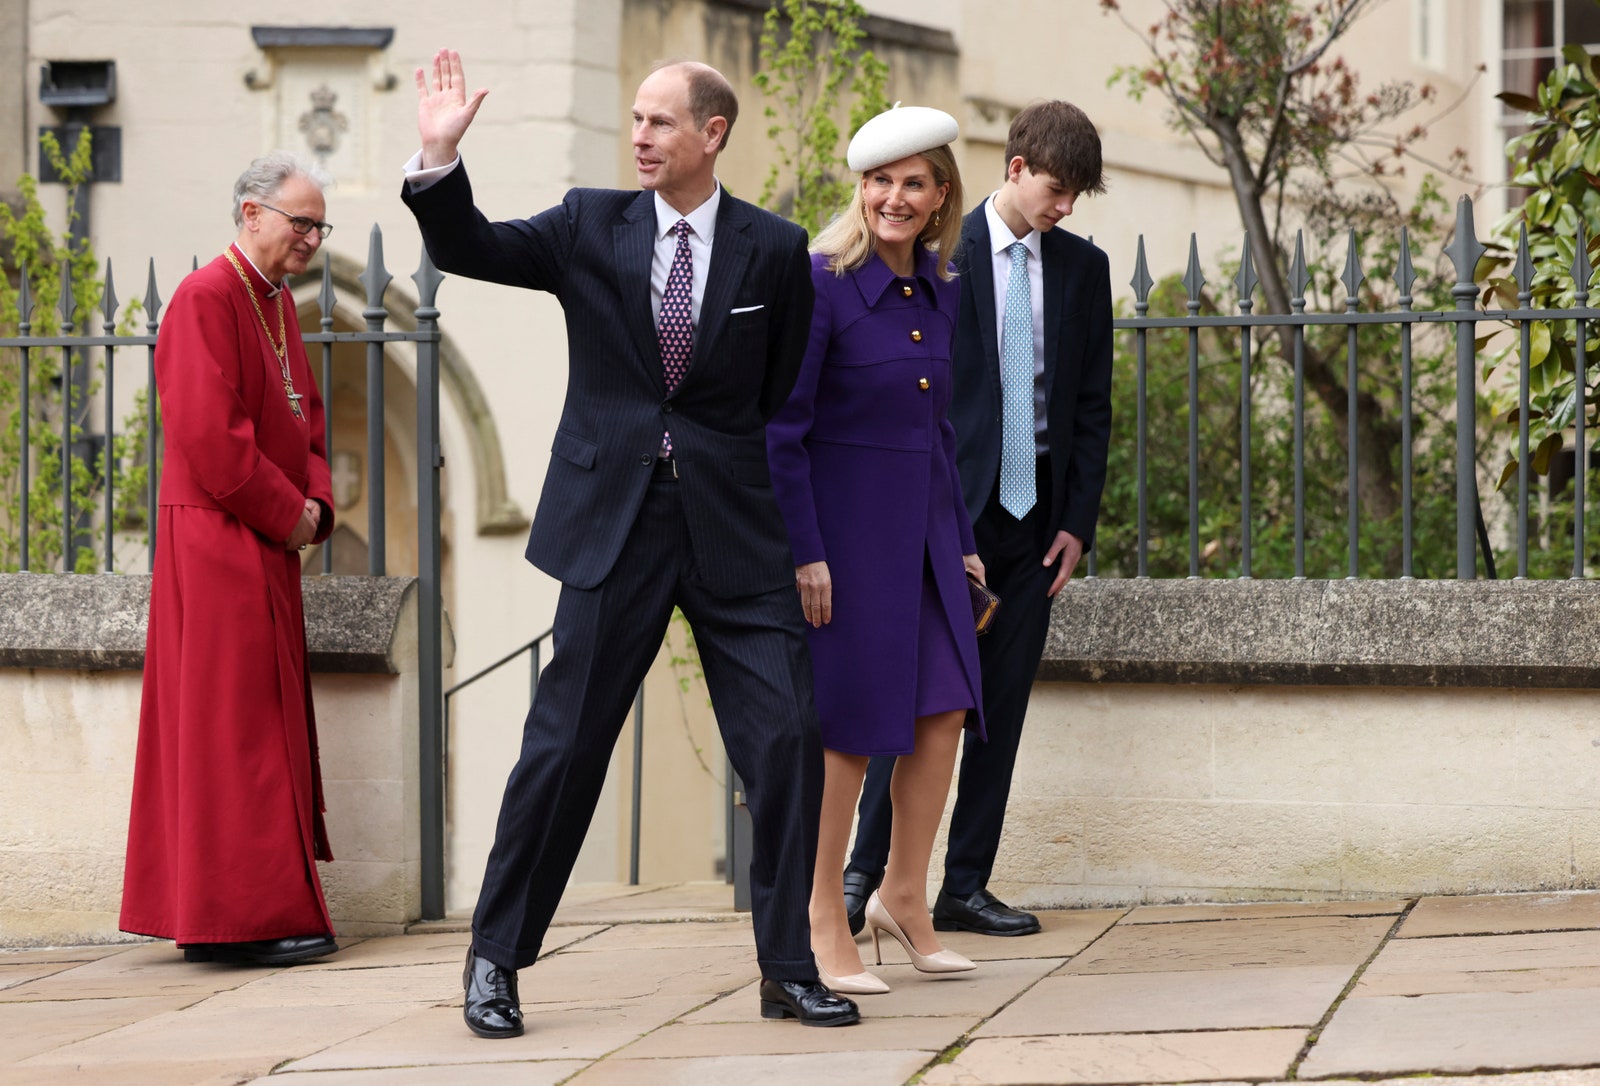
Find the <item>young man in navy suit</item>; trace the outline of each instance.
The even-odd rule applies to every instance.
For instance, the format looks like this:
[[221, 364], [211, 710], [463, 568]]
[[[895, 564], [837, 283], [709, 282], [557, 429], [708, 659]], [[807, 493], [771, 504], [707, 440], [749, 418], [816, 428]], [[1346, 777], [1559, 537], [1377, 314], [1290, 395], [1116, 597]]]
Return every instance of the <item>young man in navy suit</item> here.
[[[1052, 602], [1091, 545], [1104, 483], [1111, 418], [1112, 318], [1108, 259], [1101, 249], [1057, 226], [1081, 195], [1104, 192], [1100, 138], [1084, 112], [1067, 102], [1047, 100], [1019, 112], [1008, 131], [1005, 182], [988, 200], [966, 216], [958, 256], [961, 296], [953, 358], [954, 389], [950, 416], [956, 430], [958, 468], [988, 586], [1003, 600], [993, 626], [978, 642], [988, 743], [966, 738], [948, 837], [943, 884], [933, 907], [934, 928], [1006, 936], [1039, 932], [1038, 918], [1000, 902], [987, 888], [996, 857], [1027, 704], [1046, 638]], [[889, 759], [873, 759], [863, 788], [856, 842], [843, 881], [852, 930], [859, 930], [865, 902], [882, 877], [890, 836]]]
[[418, 69], [420, 153], [408, 164], [403, 197], [416, 215], [430, 254], [441, 271], [553, 293], [565, 310], [568, 341], [567, 393], [527, 550], [528, 560], [563, 583], [554, 623], [556, 652], [543, 674], [505, 795], [475, 915], [464, 977], [466, 1023], [480, 1037], [511, 1037], [523, 1032], [516, 971], [534, 963], [594, 811], [615, 740], [677, 604], [692, 624], [729, 757], [745, 782], [754, 835], [751, 888], [763, 1018], [795, 1017], [807, 1025], [849, 1025], [860, 1018], [854, 1004], [821, 986], [811, 952], [807, 909], [817, 838], [822, 762], [801, 611], [786, 534], [768, 480], [764, 426], [792, 390], [807, 337], [813, 301], [804, 231], [723, 191], [714, 170], [738, 111], [732, 89], [717, 71], [695, 62], [661, 66], [640, 84], [633, 108], [632, 142], [640, 191], [573, 189], [558, 206], [526, 220], [491, 223], [476, 209], [457, 147], [487, 92], [467, 93], [459, 54], [442, 49], [429, 75]]

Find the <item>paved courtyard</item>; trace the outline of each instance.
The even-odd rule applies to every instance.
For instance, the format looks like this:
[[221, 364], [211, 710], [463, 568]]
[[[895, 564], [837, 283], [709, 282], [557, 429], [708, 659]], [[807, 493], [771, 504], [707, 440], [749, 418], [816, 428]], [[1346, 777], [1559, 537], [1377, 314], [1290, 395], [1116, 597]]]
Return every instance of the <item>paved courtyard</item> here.
[[577, 888], [569, 893], [540, 962], [520, 975], [528, 1034], [508, 1042], [474, 1039], [460, 1020], [460, 977], [467, 936], [459, 924], [425, 925], [406, 936], [343, 940], [337, 956], [289, 969], [186, 964], [170, 943], [0, 951], [0, 1084], [223, 1085], [269, 1078], [286, 1086], [642, 1084], [1097, 1084], [1379, 1079], [1431, 1073], [1508, 1086], [1600, 1082], [1600, 893], [1554, 893], [1311, 904], [1199, 905], [1045, 912], [1041, 935], [1013, 940], [951, 934], [947, 944], [981, 963], [974, 973], [928, 978], [911, 969], [897, 945], [884, 948], [892, 994], [860, 1000], [866, 1020], [857, 1028], [815, 1029], [759, 1019], [750, 924], [722, 885]]

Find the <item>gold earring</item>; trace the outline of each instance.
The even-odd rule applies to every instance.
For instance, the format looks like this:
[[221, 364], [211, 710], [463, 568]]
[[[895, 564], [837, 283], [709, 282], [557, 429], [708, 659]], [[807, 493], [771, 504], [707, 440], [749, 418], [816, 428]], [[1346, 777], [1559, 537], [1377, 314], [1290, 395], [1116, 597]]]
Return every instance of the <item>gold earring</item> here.
[[936, 228], [940, 227], [942, 220], [940, 211], [936, 208], [932, 220], [932, 225]]

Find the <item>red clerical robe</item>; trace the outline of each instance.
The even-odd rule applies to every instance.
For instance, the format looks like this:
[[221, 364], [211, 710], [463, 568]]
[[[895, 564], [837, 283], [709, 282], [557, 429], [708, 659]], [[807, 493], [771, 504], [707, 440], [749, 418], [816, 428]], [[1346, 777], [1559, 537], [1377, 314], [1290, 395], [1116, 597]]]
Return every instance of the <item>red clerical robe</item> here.
[[[222, 255], [180, 283], [161, 326], [155, 357], [165, 443], [140, 719], [120, 927], [130, 932], [175, 939], [179, 944], [248, 941], [333, 933], [314, 860], [329, 860], [303, 619], [299, 555], [284, 546], [310, 496], [323, 505], [317, 540], [326, 540], [333, 527], [330, 475], [325, 446], [323, 405], [306, 358], [291, 299], [284, 294], [290, 372], [303, 417], [293, 413], [278, 362], [238, 271]], [[252, 263], [233, 250], [276, 340], [278, 300]]]

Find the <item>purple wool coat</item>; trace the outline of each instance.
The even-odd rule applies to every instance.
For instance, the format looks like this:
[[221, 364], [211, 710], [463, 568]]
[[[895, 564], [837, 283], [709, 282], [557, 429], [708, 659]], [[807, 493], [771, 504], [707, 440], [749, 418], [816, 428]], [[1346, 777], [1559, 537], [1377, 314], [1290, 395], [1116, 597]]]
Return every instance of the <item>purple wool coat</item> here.
[[[816, 301], [808, 345], [793, 393], [766, 428], [773, 491], [787, 527], [796, 566], [826, 560], [832, 581], [833, 620], [820, 628], [807, 627], [823, 743], [829, 749], [860, 755], [905, 755], [913, 750], [918, 668], [918, 636], [925, 562], [931, 564], [943, 621], [950, 625], [973, 706], [982, 706], [977, 647], [961, 555], [977, 551], [956, 468], [954, 430], [947, 418], [951, 392], [950, 350], [959, 294], [957, 283], [937, 278], [937, 255], [922, 249], [912, 278], [898, 278], [875, 253], [865, 266], [841, 278], [828, 269], [826, 256], [812, 254]], [[981, 710], [968, 718], [982, 731]]]

